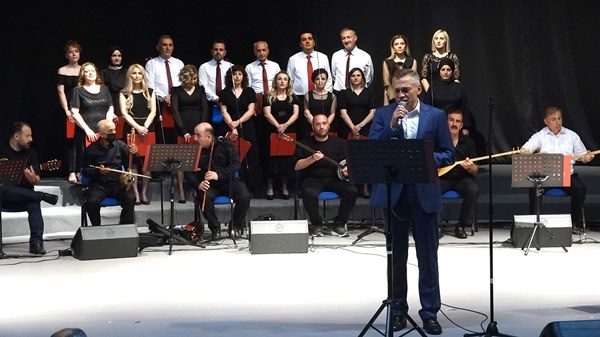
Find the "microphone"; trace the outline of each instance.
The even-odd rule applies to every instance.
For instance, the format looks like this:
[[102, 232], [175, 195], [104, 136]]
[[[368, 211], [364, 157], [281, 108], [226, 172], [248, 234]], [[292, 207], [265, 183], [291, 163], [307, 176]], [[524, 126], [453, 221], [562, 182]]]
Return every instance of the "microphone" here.
[[218, 142], [223, 143], [225, 142], [225, 137], [221, 136], [218, 136], [217, 139]]

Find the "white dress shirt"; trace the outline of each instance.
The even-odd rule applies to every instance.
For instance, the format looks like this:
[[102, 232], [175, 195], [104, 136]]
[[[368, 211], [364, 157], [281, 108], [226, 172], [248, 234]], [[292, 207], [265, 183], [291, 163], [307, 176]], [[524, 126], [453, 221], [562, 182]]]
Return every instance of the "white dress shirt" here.
[[[345, 89], [347, 56], [348, 52], [344, 48], [334, 53], [332, 57], [331, 68], [333, 73], [332, 77], [334, 84], [333, 89], [337, 91], [341, 91]], [[374, 72], [373, 65], [370, 55], [356, 46], [351, 52], [350, 61], [350, 66], [348, 70], [349, 71], [354, 68], [359, 68], [364, 72], [366, 83], [366, 87], [370, 86], [373, 80], [373, 76]]]
[[[521, 148], [532, 152], [560, 154], [573, 156], [587, 154], [587, 150], [580, 138], [576, 133], [569, 129], [562, 127], [558, 134], [551, 132], [548, 127], [544, 127], [543, 129], [532, 135], [530, 139]], [[574, 171], [573, 166], [576, 160], [571, 159], [571, 175]]]
[[[168, 82], [165, 61], [167, 61], [159, 56], [148, 61], [145, 66], [148, 87], [153, 89], [157, 97], [162, 101], [162, 98], [169, 95], [168, 88]], [[180, 60], [174, 57], [168, 59], [172, 82], [173, 87], [181, 85], [178, 76], [181, 70], [184, 66], [184, 63]]]
[[288, 61], [287, 68], [287, 72], [291, 78], [293, 86], [293, 94], [303, 96], [309, 91], [308, 80], [312, 74], [308, 74], [307, 67], [308, 62], [307, 55], [311, 55], [311, 63], [314, 70], [321, 68], [325, 69], [328, 73], [328, 77], [326, 85], [326, 90], [331, 93], [332, 87], [332, 74], [330, 70], [329, 61], [328, 57], [323, 53], [313, 50], [313, 53], [307, 54], [301, 51], [291, 56]]
[[[209, 102], [218, 100], [219, 98], [216, 93], [216, 74], [217, 62], [213, 59], [209, 60], [211, 61], [206, 62], [199, 67], [198, 76], [199, 84], [203, 86], [205, 90], [207, 99]], [[220, 62], [222, 90], [226, 87], [225, 78], [226, 72], [232, 67], [232, 63], [224, 60]]]
[[[258, 59], [253, 62], [247, 65], [245, 68], [246, 74], [247, 72], [249, 86], [257, 93], [263, 93], [263, 84], [262, 67], [260, 62]], [[276, 74], [281, 70], [279, 65], [275, 62], [271, 61], [267, 59], [265, 62], [265, 66], [267, 74], [268, 83], [267, 85], [270, 89], [272, 86], [272, 82]]]

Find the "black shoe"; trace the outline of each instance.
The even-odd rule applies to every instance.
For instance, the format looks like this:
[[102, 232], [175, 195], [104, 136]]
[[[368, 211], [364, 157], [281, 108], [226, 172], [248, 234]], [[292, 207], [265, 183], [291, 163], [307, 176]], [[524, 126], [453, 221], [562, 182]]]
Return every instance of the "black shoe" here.
[[406, 317], [402, 315], [398, 315], [393, 318], [392, 326], [394, 332], [400, 331], [406, 327], [407, 323]]
[[442, 333], [442, 329], [436, 318], [429, 318], [424, 320], [423, 325], [424, 330], [429, 334], [434, 335], [439, 335]]
[[454, 234], [456, 238], [462, 239], [466, 239], [468, 236], [463, 227], [459, 226], [456, 226], [454, 230]]
[[42, 200], [52, 205], [56, 205], [58, 201], [58, 196], [54, 194], [44, 193], [43, 192]]
[[311, 230], [310, 231], [311, 235], [315, 237], [323, 237], [323, 227], [321, 226], [312, 226]]
[[221, 239], [220, 230], [220, 228], [216, 229], [211, 229], [211, 241], [216, 241]]
[[34, 242], [30, 244], [30, 253], [38, 255], [45, 255], [46, 253], [45, 249], [44, 251], [43, 243], [39, 242]]
[[346, 229], [344, 224], [340, 224], [342, 225], [335, 225], [332, 231], [332, 235], [335, 235], [339, 237], [348, 237], [349, 235], [348, 231]]

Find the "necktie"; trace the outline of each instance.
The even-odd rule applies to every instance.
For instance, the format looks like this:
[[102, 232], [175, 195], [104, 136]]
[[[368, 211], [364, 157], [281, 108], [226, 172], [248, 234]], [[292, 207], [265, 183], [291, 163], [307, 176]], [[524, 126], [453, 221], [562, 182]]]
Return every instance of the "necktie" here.
[[350, 59], [351, 53], [347, 53], [346, 71], [346, 75], [345, 79], [346, 79], [345, 83], [345, 87], [348, 88], [350, 88], [350, 73], [349, 75], [350, 69]]
[[168, 88], [168, 92], [165, 94], [169, 95], [172, 87], [172, 80], [170, 68], [168, 60], [165, 60], [165, 65], [167, 78]]
[[217, 62], [216, 72], [215, 83], [215, 91], [217, 96], [220, 96], [220, 94], [222, 90], [222, 80], [221, 75], [220, 62]]
[[268, 95], [269, 90], [269, 86], [266, 68], [264, 62], [261, 62], [262, 69], [262, 73], [263, 91], [263, 95]]
[[311, 61], [311, 55], [307, 55], [307, 69], [308, 81], [308, 85], [309, 91], [313, 91], [314, 89], [314, 83], [312, 80], [313, 67]]

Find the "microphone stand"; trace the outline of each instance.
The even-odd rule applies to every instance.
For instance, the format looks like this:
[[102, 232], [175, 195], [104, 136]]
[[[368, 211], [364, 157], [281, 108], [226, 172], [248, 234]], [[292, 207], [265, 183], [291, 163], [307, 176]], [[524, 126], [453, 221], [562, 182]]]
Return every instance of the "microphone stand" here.
[[493, 255], [493, 197], [492, 162], [492, 145], [494, 136], [492, 119], [493, 115], [493, 110], [495, 110], [495, 105], [493, 101], [493, 96], [489, 96], [489, 104], [488, 108], [489, 112], [488, 130], [488, 172], [489, 194], [489, 203], [488, 207], [489, 215], [489, 258], [490, 264], [489, 269], [490, 279], [489, 277], [490, 307], [490, 322], [486, 328], [485, 332], [469, 334], [464, 334], [464, 337], [488, 336], [509, 337], [514, 337], [510, 335], [500, 333], [497, 327], [497, 323], [494, 318], [494, 286], [493, 282], [494, 278], [494, 269], [493, 264], [494, 260]]

